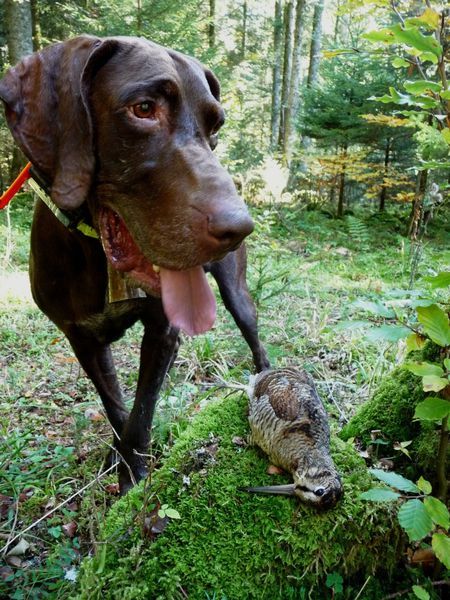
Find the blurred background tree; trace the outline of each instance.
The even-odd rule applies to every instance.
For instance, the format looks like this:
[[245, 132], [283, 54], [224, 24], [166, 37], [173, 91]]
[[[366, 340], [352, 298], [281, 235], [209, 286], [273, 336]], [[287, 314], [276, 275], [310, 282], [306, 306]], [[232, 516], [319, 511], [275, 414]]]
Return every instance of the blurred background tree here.
[[[390, 3], [385, 0], [275, 0], [262, 3], [258, 0], [226, 0], [222, 2], [194, 0], [29, 0], [0, 0], [0, 70], [4, 70], [28, 52], [81, 33], [103, 36], [114, 35], [140, 35], [195, 56], [213, 68], [222, 82], [222, 98], [227, 114], [227, 122], [218, 151], [228, 167], [245, 186], [251, 182], [264, 191], [265, 181], [257, 181], [269, 156], [289, 171], [285, 191], [289, 198], [302, 198], [314, 191], [337, 217], [361, 206], [382, 210], [391, 205], [408, 204], [413, 186], [417, 184], [414, 163], [416, 155], [445, 158], [449, 153], [449, 141], [440, 137], [436, 122], [428, 123], [416, 115], [403, 116], [403, 124], [395, 113], [395, 102], [376, 103], [372, 98], [381, 96], [391, 87], [400, 87], [406, 63], [410, 80], [421, 79], [424, 73], [415, 62], [392, 62], [393, 48], [387, 46], [375, 55], [370, 43], [361, 37], [364, 32], [398, 24], [408, 18], [420, 16], [429, 5], [448, 22], [448, 10], [437, 3], [415, 1]], [[0, 123], [0, 174], [2, 187], [17, 172], [18, 164], [3, 119]], [[446, 176], [440, 174], [438, 184], [446, 192]], [[416, 127], [410, 126], [416, 116]]]

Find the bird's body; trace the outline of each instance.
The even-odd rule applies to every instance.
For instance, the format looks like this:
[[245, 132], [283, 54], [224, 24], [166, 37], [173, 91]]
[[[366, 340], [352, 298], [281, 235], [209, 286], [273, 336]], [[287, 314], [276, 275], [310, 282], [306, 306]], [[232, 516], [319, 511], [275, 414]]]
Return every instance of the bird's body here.
[[269, 493], [284, 493], [295, 494], [307, 502], [322, 506], [332, 507], [342, 495], [342, 484], [329, 452], [330, 434], [327, 414], [318, 395], [311, 377], [306, 371], [293, 368], [264, 371], [255, 377], [249, 388], [249, 419], [253, 442], [266, 452], [272, 462], [293, 475], [294, 485], [264, 488], [251, 488], [252, 491], [261, 491]]

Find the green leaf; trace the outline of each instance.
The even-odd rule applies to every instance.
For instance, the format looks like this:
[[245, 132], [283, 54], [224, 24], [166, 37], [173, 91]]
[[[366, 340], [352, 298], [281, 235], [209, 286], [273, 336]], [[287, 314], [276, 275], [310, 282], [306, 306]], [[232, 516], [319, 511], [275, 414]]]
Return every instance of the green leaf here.
[[428, 592], [421, 586], [415, 585], [413, 585], [412, 588], [413, 592], [418, 599], [421, 600], [429, 600], [430, 596]]
[[450, 345], [450, 328], [448, 316], [442, 309], [435, 304], [428, 307], [417, 307], [418, 320], [423, 326], [425, 333], [430, 337], [432, 341], [441, 346], [445, 346]]
[[441, 161], [437, 160], [434, 160], [430, 161], [421, 161], [416, 167], [420, 170], [449, 169], [450, 167], [450, 162]]
[[398, 512], [398, 519], [400, 524], [407, 534], [411, 541], [416, 541], [420, 540], [426, 536], [431, 532], [433, 525], [432, 519], [427, 512], [423, 503], [418, 499], [407, 500], [400, 508]]
[[411, 301], [411, 306], [412, 308], [423, 307], [427, 307], [433, 305], [431, 304], [435, 304], [435, 300], [431, 299], [419, 298], [420, 299], [415, 299]]
[[432, 547], [436, 555], [440, 562], [444, 564], [447, 569], [450, 569], [450, 541], [449, 537], [444, 534], [439, 533], [435, 533], [432, 537]]
[[438, 392], [446, 387], [450, 383], [447, 379], [439, 377], [432, 375], [428, 376], [424, 376], [422, 382], [423, 380], [423, 390], [427, 392], [432, 392], [430, 391]]
[[399, 498], [400, 494], [389, 489], [383, 488], [379, 488], [375, 487], [365, 492], [361, 493], [359, 497], [364, 500], [379, 502], [393, 501]]
[[380, 302], [371, 301], [363, 300], [357, 300], [350, 305], [351, 308], [359, 309], [370, 313], [375, 315], [380, 316], [387, 318], [395, 318], [395, 312]]
[[450, 271], [443, 271], [434, 276], [424, 277], [425, 281], [429, 282], [433, 289], [440, 288], [444, 288], [450, 286]]
[[421, 52], [430, 52], [434, 54], [439, 58], [442, 54], [442, 48], [433, 35], [425, 35], [416, 27], [404, 28], [401, 24], [397, 24], [389, 30], [393, 33], [396, 42], [405, 44]]
[[446, 90], [441, 92], [440, 93], [441, 98], [446, 100], [450, 100], [450, 90]]
[[363, 33], [361, 37], [369, 41], [374, 42], [379, 42], [392, 44], [394, 41], [394, 34], [390, 29], [386, 28], [379, 30], [374, 30], [364, 34]]
[[439, 61], [438, 56], [431, 52], [422, 52], [420, 56], [421, 62], [425, 62], [428, 61], [433, 63], [434, 64], [438, 64]]
[[398, 57], [392, 61], [392, 66], [397, 69], [398, 68], [404, 67], [408, 67], [411, 63], [402, 58]]
[[405, 368], [409, 371], [419, 376], [429, 376], [433, 375], [439, 377], [440, 377], [445, 373], [440, 365], [434, 363], [422, 362], [410, 362], [404, 364]]
[[448, 415], [450, 414], [450, 403], [449, 401], [439, 397], [431, 396], [416, 405], [414, 416], [414, 419], [436, 421], [440, 421]]
[[165, 511], [167, 517], [171, 518], [172, 519], [181, 519], [180, 513], [176, 510], [171, 508], [167, 508]]
[[415, 81], [405, 81], [403, 85], [407, 92], [414, 94], [422, 94], [427, 91], [440, 92], [442, 88], [441, 84], [433, 81], [425, 80], [419, 80]]
[[417, 482], [417, 485], [422, 492], [427, 495], [431, 493], [432, 489], [432, 487], [430, 483], [421, 476]]
[[390, 486], [401, 491], [416, 493], [420, 492], [419, 488], [410, 480], [405, 478], [397, 473], [391, 472], [387, 472], [380, 469], [369, 469], [369, 472], [375, 477]]
[[351, 330], [355, 330], [364, 328], [372, 325], [371, 321], [355, 320], [350, 321], [346, 320], [348, 321], [342, 321], [337, 324], [334, 328], [334, 329], [339, 331], [347, 329]]
[[418, 17], [411, 18], [407, 19], [405, 23], [407, 27], [416, 25], [420, 26], [425, 27], [430, 30], [435, 30], [439, 26], [440, 20], [440, 14], [434, 10], [429, 7], [427, 7], [422, 15]]
[[450, 358], [445, 358], [443, 362], [444, 364], [445, 369], [448, 371], [450, 371]]
[[448, 510], [445, 504], [438, 499], [432, 496], [431, 496], [424, 499], [424, 505], [427, 511], [433, 522], [439, 525], [445, 529], [448, 529], [450, 525], [450, 515]]
[[441, 135], [444, 139], [446, 143], [450, 145], [450, 128], [445, 128], [441, 130]]
[[374, 327], [368, 330], [365, 335], [366, 338], [372, 341], [377, 341], [382, 340], [390, 342], [397, 342], [401, 339], [407, 337], [410, 333], [410, 329], [404, 326], [392, 325], [385, 324], [378, 327]]
[[325, 584], [328, 588], [333, 590], [337, 594], [341, 594], [343, 591], [343, 578], [340, 574], [336, 572], [331, 572], [333, 573], [328, 574], [326, 579]]
[[95, 558], [95, 559], [97, 566], [95, 572], [98, 576], [99, 575], [103, 573], [106, 561], [106, 555], [108, 547], [108, 543], [103, 543], [100, 548]]
[[423, 337], [416, 333], [411, 333], [406, 339], [406, 347], [407, 353], [412, 352], [410, 351], [420, 350], [424, 346], [426, 342], [426, 338]]
[[60, 526], [55, 526], [53, 527], [49, 527], [47, 530], [50, 535], [56, 539], [60, 538], [62, 533], [62, 530]]

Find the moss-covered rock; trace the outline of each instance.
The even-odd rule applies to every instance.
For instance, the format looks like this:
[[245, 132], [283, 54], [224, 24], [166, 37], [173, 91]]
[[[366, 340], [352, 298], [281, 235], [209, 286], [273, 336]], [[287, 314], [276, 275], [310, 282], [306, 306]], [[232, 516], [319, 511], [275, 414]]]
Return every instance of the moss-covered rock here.
[[181, 520], [171, 520], [163, 532], [152, 540], [142, 534], [149, 497], [142, 484], [113, 506], [104, 526], [103, 541], [95, 558], [85, 560], [80, 579], [80, 598], [108, 598], [127, 600], [185, 598], [192, 600], [212, 598], [219, 600], [257, 599], [324, 598], [331, 594], [324, 586], [327, 573], [340, 573], [348, 585], [361, 585], [367, 576], [376, 572], [388, 577], [397, 562], [402, 541], [392, 504], [377, 505], [359, 500], [360, 492], [370, 487], [371, 481], [363, 461], [349, 445], [338, 439], [333, 440], [332, 451], [335, 462], [343, 477], [344, 498], [332, 511], [320, 513], [294, 499], [250, 495], [238, 489], [243, 486], [287, 482], [287, 475], [267, 475], [267, 459], [257, 448], [241, 446], [238, 438], [247, 436], [246, 398], [235, 396], [214, 402], [203, 410], [178, 440], [160, 469], [153, 473], [150, 496], [180, 512]]
[[340, 437], [345, 440], [354, 437], [359, 437], [366, 445], [371, 441], [370, 431], [379, 429], [387, 439], [393, 441], [404, 441], [414, 439], [420, 432], [420, 423], [412, 421], [416, 405], [426, 397], [422, 389], [420, 378], [403, 368], [395, 368], [382, 382], [380, 386], [370, 399], [359, 409], [355, 415], [341, 431]]
[[[382, 436], [391, 444], [386, 447], [387, 454], [392, 456], [392, 444], [396, 442], [413, 441], [408, 448], [413, 461], [405, 460], [406, 475], [413, 477], [424, 474], [432, 479], [435, 471], [439, 440], [439, 434], [434, 424], [427, 422], [412, 421], [416, 405], [428, 396], [423, 390], [421, 379], [404, 368], [400, 367], [393, 370], [389, 375], [385, 377], [380, 386], [373, 395], [357, 412], [339, 434], [342, 439], [358, 438], [367, 446], [371, 441], [371, 431], [380, 430]], [[378, 456], [383, 456], [383, 450], [381, 446]]]

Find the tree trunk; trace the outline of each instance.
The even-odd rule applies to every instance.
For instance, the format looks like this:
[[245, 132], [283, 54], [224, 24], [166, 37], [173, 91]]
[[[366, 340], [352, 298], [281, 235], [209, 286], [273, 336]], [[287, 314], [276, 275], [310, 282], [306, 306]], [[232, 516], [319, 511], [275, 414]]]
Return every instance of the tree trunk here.
[[136, 8], [137, 14], [136, 24], [137, 30], [137, 34], [140, 35], [142, 34], [142, 0], [137, 0]]
[[313, 25], [310, 49], [310, 54], [308, 76], [307, 83], [308, 87], [312, 87], [317, 82], [320, 60], [322, 18], [324, 10], [325, 0], [318, 0], [318, 1], [314, 8], [313, 21]]
[[4, 8], [5, 12], [5, 26], [9, 57], [11, 65], [15, 64], [23, 57], [33, 52], [32, 29], [32, 18], [31, 5], [29, 0], [5, 0]]
[[285, 127], [286, 113], [289, 99], [290, 81], [292, 66], [293, 35], [294, 23], [294, 9], [293, 2], [290, 0], [285, 4], [284, 13], [284, 47], [283, 70], [282, 96], [281, 99], [280, 126], [278, 140], [278, 144], [281, 149], [284, 147], [285, 133]]
[[[32, 21], [32, 14], [30, 0], [5, 0], [4, 8], [5, 14], [5, 27], [10, 65], [14, 65], [24, 57], [33, 52]], [[10, 180], [14, 179], [18, 172], [25, 163], [24, 157], [18, 148], [14, 146], [10, 169]]]
[[422, 217], [423, 202], [426, 188], [428, 173], [427, 169], [419, 172], [416, 187], [415, 196], [412, 205], [408, 235], [412, 241], [416, 241], [419, 233]]
[[33, 50], [36, 51], [42, 48], [42, 35], [39, 17], [39, 5], [38, 0], [30, 0], [31, 11], [32, 15], [32, 32], [33, 46]]
[[344, 45], [348, 43], [349, 37], [349, 26], [350, 18], [349, 14], [340, 14], [339, 10], [340, 11], [342, 3], [341, 0], [338, 0], [334, 34], [334, 44], [337, 45], [341, 44]]
[[391, 138], [387, 138], [386, 142], [384, 162], [383, 181], [382, 188], [380, 193], [379, 202], [379, 211], [384, 211], [387, 194], [387, 188], [384, 181], [387, 177], [389, 168], [389, 164], [391, 145], [392, 141]]
[[270, 143], [272, 151], [275, 149], [278, 139], [280, 124], [281, 92], [282, 76], [281, 70], [282, 66], [282, 32], [283, 28], [282, 7], [282, 0], [276, 0], [275, 5], [274, 28], [274, 36], [273, 40], [274, 46], [274, 59], [273, 70], [272, 93], [271, 122], [271, 139]]
[[248, 7], [247, 2], [248, 1], [244, 0], [243, 7], [243, 16], [242, 27], [241, 50], [241, 59], [243, 60], [245, 59], [247, 38], [247, 25]]
[[290, 163], [295, 130], [295, 123], [297, 115], [299, 103], [299, 94], [301, 67], [302, 51], [302, 45], [305, 19], [307, 10], [306, 0], [297, 0], [296, 5], [295, 28], [293, 49], [292, 56], [293, 56], [289, 86], [289, 92], [285, 115], [283, 147], [283, 153], [287, 164]]
[[214, 48], [216, 43], [215, 17], [216, 11], [216, 4], [215, 0], [209, 0], [209, 11], [208, 34], [208, 45], [210, 49]]
[[337, 213], [337, 217], [341, 219], [344, 215], [345, 190], [346, 161], [347, 159], [347, 145], [345, 145], [343, 149], [342, 158], [343, 159], [341, 171], [339, 175], [339, 191]]

